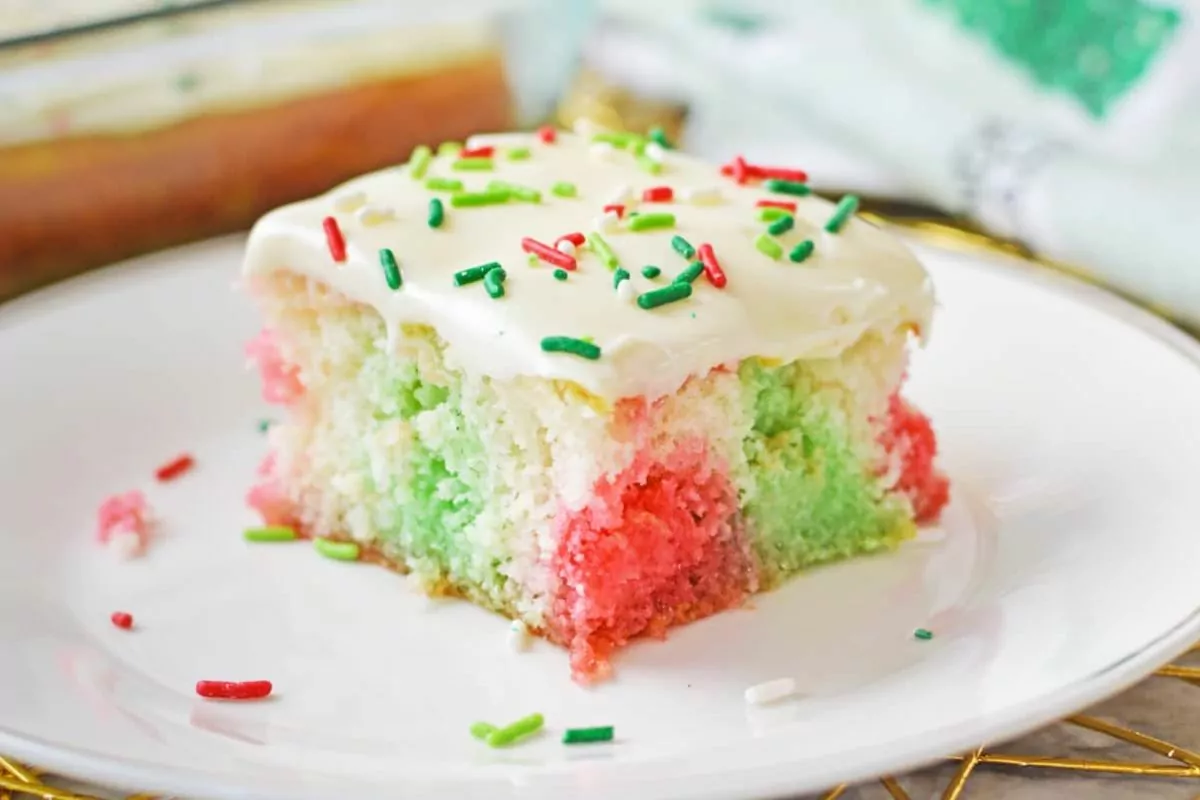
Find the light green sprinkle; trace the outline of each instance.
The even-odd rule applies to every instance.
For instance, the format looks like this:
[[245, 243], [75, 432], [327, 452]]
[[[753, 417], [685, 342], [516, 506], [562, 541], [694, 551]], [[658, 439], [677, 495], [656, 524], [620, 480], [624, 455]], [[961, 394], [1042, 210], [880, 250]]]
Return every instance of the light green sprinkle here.
[[639, 155], [636, 159], [636, 163], [642, 170], [654, 175], [660, 174], [662, 170], [662, 163], [651, 158], [645, 155]]
[[264, 434], [268, 432], [273, 424], [272, 420], [264, 418], [260, 420], [257, 424], [257, 428], [260, 433]]
[[427, 145], [418, 145], [413, 151], [409, 163], [409, 174], [415, 180], [419, 180], [423, 178], [429, 167], [432, 157], [432, 151]]
[[519, 161], [529, 159], [531, 155], [530, 149], [525, 147], [510, 148], [506, 153], [507, 159], [511, 161]]
[[929, 629], [919, 628], [914, 631], [914, 637], [920, 640], [931, 640], [934, 635]]
[[621, 282], [630, 279], [630, 273], [622, 268], [617, 268], [614, 272], [613, 283], [614, 288], [620, 285]]
[[686, 283], [690, 284], [694, 282], [704, 270], [703, 262], [698, 261], [694, 261], [674, 278], [674, 283]]
[[360, 546], [353, 542], [341, 542], [319, 537], [314, 540], [314, 548], [320, 555], [334, 560], [345, 561], [357, 561], [361, 554]]
[[464, 187], [462, 181], [457, 179], [436, 177], [430, 177], [425, 182], [425, 188], [432, 191], [461, 191]]
[[248, 542], [263, 543], [271, 543], [293, 541], [299, 537], [292, 527], [273, 525], [246, 529], [243, 533], [243, 539]]
[[451, 169], [458, 171], [490, 171], [494, 169], [494, 163], [492, 158], [482, 157], [470, 157], [466, 158], [460, 158], [451, 162]]
[[457, 192], [451, 195], [450, 204], [454, 207], [468, 207], [489, 205], [506, 203], [509, 199], [509, 191], [496, 189], [482, 192]]
[[801, 263], [811, 256], [815, 248], [814, 242], [810, 239], [805, 239], [798, 244], [790, 251], [788, 256], [791, 261], [795, 263]]
[[386, 282], [390, 289], [395, 290], [399, 289], [402, 284], [402, 277], [397, 263], [392, 250], [388, 248], [382, 248], [379, 252], [379, 258], [385, 277]]
[[669, 228], [675, 225], [675, 217], [672, 213], [658, 212], [652, 213], [644, 213], [631, 217], [628, 224], [630, 230], [635, 232], [640, 231], [663, 228]]
[[505, 293], [504, 284], [506, 277], [506, 273], [503, 268], [498, 266], [487, 271], [484, 276], [483, 281], [485, 289], [492, 299], [498, 299], [503, 297]]
[[470, 725], [470, 732], [473, 737], [479, 740], [486, 742], [491, 734], [498, 730], [495, 726], [486, 722], [480, 721]]
[[593, 232], [587, 236], [587, 241], [592, 250], [599, 256], [603, 264], [612, 271], [619, 267], [619, 261], [615, 253], [604, 238], [597, 232]]
[[439, 156], [450, 156], [459, 153], [463, 148], [463, 144], [456, 141], [445, 141], [440, 144], [437, 151]]
[[562, 281], [566, 281], [568, 278], [568, 272], [561, 268], [556, 268], [553, 272], [553, 277], [557, 280]]
[[540, 203], [542, 198], [541, 192], [532, 188], [502, 181], [490, 181], [487, 187], [489, 191], [500, 190], [509, 192], [510, 197], [525, 202]]
[[646, 279], [653, 279], [659, 277], [661, 274], [661, 269], [654, 265], [647, 265], [642, 268], [641, 273]]
[[830, 233], [838, 233], [846, 223], [854, 214], [857, 210], [859, 205], [859, 199], [856, 195], [848, 194], [842, 197], [831, 216], [824, 226], [825, 230]]
[[756, 248], [765, 255], [775, 260], [779, 259], [782, 254], [782, 248], [780, 244], [764, 232], [756, 238], [754, 243]]
[[644, 293], [637, 298], [638, 306], [644, 309], [650, 309], [686, 298], [691, 296], [693, 288], [691, 284], [686, 282], [673, 283], [667, 286]]
[[542, 728], [544, 724], [544, 717], [539, 713], [534, 713], [490, 733], [486, 741], [490, 747], [501, 747], [509, 745], [518, 739], [533, 734]]
[[499, 262], [494, 261], [457, 271], [453, 276], [453, 282], [455, 286], [462, 286], [482, 280], [488, 272], [501, 266]]
[[576, 355], [591, 360], [598, 360], [601, 355], [601, 348], [593, 343], [577, 338], [562, 336], [550, 336], [542, 339], [540, 345], [543, 352], [561, 352]]
[[557, 196], [565, 198], [574, 198], [577, 194], [577, 187], [571, 182], [560, 181], [555, 183], [550, 189], [551, 193]]
[[648, 133], [648, 137], [651, 141], [655, 142], [665, 149], [672, 149], [673, 147], [666, 134], [664, 129], [660, 126], [653, 126]]
[[774, 236], [779, 236], [793, 228], [794, 224], [794, 217], [790, 215], [784, 215], [779, 218], [770, 224], [767, 229], [768, 233]]
[[441, 200], [435, 197], [430, 199], [427, 221], [429, 227], [435, 229], [440, 227], [444, 220], [444, 206]]
[[691, 260], [696, 255], [696, 248], [680, 235], [674, 235], [671, 240], [671, 245], [674, 250], [686, 259]]
[[759, 209], [758, 219], [764, 222], [773, 222], [785, 216], [792, 216], [791, 212], [785, 209], [776, 207], [766, 207]]
[[810, 194], [811, 190], [807, 184], [800, 182], [788, 181], [780, 179], [768, 179], [765, 184], [767, 190], [778, 193], [796, 196], [806, 196]]
[[643, 140], [643, 137], [635, 133], [629, 132], [621, 132], [605, 131], [594, 134], [592, 137], [592, 142], [605, 142], [621, 149], [625, 149], [635, 145]]

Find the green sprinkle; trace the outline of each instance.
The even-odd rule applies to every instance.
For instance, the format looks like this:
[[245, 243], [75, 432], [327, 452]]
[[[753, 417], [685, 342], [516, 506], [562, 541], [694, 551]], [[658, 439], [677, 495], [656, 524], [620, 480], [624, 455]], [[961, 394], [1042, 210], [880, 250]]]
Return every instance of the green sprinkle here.
[[587, 242], [592, 249], [601, 259], [605, 266], [611, 270], [616, 270], [619, 266], [619, 261], [614, 252], [604, 238], [597, 232], [593, 232], [587, 236]]
[[689, 284], [693, 283], [702, 273], [704, 269], [703, 263], [699, 261], [694, 261], [686, 268], [674, 279], [674, 283], [679, 283], [683, 282]]
[[653, 126], [648, 133], [648, 138], [652, 141], [658, 144], [665, 149], [672, 149], [673, 147], [666, 134], [664, 129], [660, 126]]
[[486, 722], [480, 721], [471, 725], [469, 730], [472, 736], [477, 739], [486, 742], [491, 734], [498, 730], [495, 726]]
[[492, 158], [482, 157], [458, 158], [451, 163], [451, 169], [458, 171], [490, 171], [494, 169], [494, 163]]
[[429, 227], [435, 229], [440, 227], [444, 220], [444, 206], [441, 200], [437, 198], [431, 198], [429, 202], [429, 207], [427, 221]]
[[541, 192], [535, 189], [502, 181], [490, 181], [487, 187], [489, 191], [507, 191], [511, 197], [524, 202], [540, 203], [542, 198]]
[[494, 261], [464, 269], [453, 274], [453, 281], [455, 286], [462, 286], [482, 280], [488, 272], [494, 269], [500, 268], [499, 262]]
[[425, 181], [425, 188], [432, 191], [461, 191], [464, 187], [461, 180], [449, 178], [432, 177]]
[[690, 260], [696, 255], [696, 249], [685, 239], [682, 236], [676, 235], [671, 238], [671, 245], [674, 250], [686, 259]]
[[601, 348], [593, 343], [581, 339], [562, 336], [552, 336], [541, 339], [541, 349], [545, 352], [561, 352], [573, 354], [591, 360], [598, 360], [601, 355]]
[[674, 227], [675, 223], [675, 217], [672, 213], [659, 212], [654, 213], [643, 213], [629, 219], [629, 229], [632, 231], [640, 231], [653, 229]]
[[361, 553], [360, 546], [353, 542], [339, 542], [324, 538], [315, 538], [314, 543], [314, 548], [320, 555], [334, 560], [345, 561], [357, 561]]
[[409, 163], [409, 172], [411, 177], [415, 180], [419, 180], [423, 178], [429, 167], [432, 156], [432, 151], [427, 145], [418, 145], [413, 151]]
[[653, 279], [659, 277], [661, 274], [661, 269], [654, 265], [647, 265], [642, 268], [641, 273], [646, 279]]
[[507, 203], [510, 196], [509, 191], [497, 189], [481, 192], [457, 192], [451, 195], [450, 202], [453, 207], [468, 207]]
[[782, 248], [780, 244], [773, 239], [766, 233], [762, 233], [754, 240], [755, 247], [762, 253], [770, 258], [777, 260], [782, 255]]
[[257, 428], [260, 433], [264, 434], [268, 432], [272, 425], [273, 421], [265, 418], [260, 420], [257, 424]]
[[929, 630], [922, 628], [917, 628], [914, 633], [914, 637], [920, 640], [929, 640], [933, 638], [934, 634]]
[[643, 137], [635, 133], [627, 132], [618, 132], [607, 131], [594, 134], [592, 137], [592, 142], [605, 142], [611, 144], [616, 148], [624, 149], [643, 141]]
[[637, 298], [638, 306], [644, 309], [651, 309], [689, 297], [692, 293], [692, 284], [684, 282], [674, 282], [667, 286], [644, 293]]
[[497, 730], [492, 731], [487, 738], [487, 744], [492, 747], [502, 747], [510, 744], [519, 739], [534, 733], [542, 728], [544, 724], [544, 717], [538, 713], [534, 713]]
[[773, 222], [785, 216], [791, 216], [791, 212], [787, 211], [786, 209], [774, 207], [766, 207], [759, 209], [758, 218], [764, 222]]
[[460, 152], [463, 148], [463, 144], [455, 141], [444, 141], [438, 147], [438, 155], [443, 156], [454, 155]]
[[531, 155], [529, 148], [521, 147], [509, 149], [506, 153], [507, 159], [511, 161], [519, 161], [529, 159]]
[[790, 251], [788, 256], [791, 261], [796, 263], [800, 263], [806, 260], [813, 252], [815, 248], [814, 242], [810, 239], [805, 239], [798, 244]]
[[575, 744], [586, 743], [607, 742], [613, 739], [614, 730], [613, 726], [602, 726], [588, 728], [568, 729], [564, 732], [562, 744]]
[[399, 289], [402, 283], [402, 278], [394, 254], [390, 248], [382, 248], [379, 252], [379, 257], [388, 287], [393, 290]]
[[553, 273], [553, 277], [557, 280], [562, 281], [566, 281], [568, 278], [568, 272], [561, 268], [556, 268]]
[[797, 196], [806, 196], [810, 194], [811, 190], [806, 183], [789, 181], [778, 179], [768, 179], [765, 184], [766, 189], [773, 192]]
[[557, 196], [565, 198], [574, 198], [577, 194], [577, 187], [573, 183], [561, 181], [556, 183], [550, 188], [551, 193]]
[[636, 159], [636, 163], [641, 169], [653, 175], [657, 175], [661, 173], [662, 169], [662, 163], [644, 155], [639, 155]]
[[794, 225], [794, 217], [790, 215], [783, 215], [768, 226], [767, 230], [771, 235], [778, 236], [792, 229]]
[[614, 273], [613, 280], [613, 284], [614, 288], [618, 286], [622, 282], [630, 278], [630, 273], [622, 268], [617, 268]]
[[248, 542], [269, 543], [293, 541], [298, 538], [296, 531], [290, 527], [273, 525], [246, 529], [243, 533], [243, 539]]
[[489, 296], [493, 299], [498, 299], [504, 296], [505, 292], [504, 285], [506, 274], [502, 267], [495, 267], [486, 272], [483, 279], [484, 286]]
[[825, 230], [830, 233], [835, 233], [839, 232], [851, 216], [857, 211], [859, 203], [859, 199], [856, 195], [848, 194], [842, 197], [831, 216], [824, 226]]

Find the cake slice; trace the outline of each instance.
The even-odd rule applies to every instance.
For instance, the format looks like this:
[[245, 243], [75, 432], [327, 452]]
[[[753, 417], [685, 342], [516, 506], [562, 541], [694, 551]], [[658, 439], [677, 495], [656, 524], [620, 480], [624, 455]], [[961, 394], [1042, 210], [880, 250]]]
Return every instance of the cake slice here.
[[631, 640], [732, 607], [814, 564], [894, 547], [938, 514], [948, 497], [947, 481], [934, 466], [936, 443], [927, 419], [899, 397], [910, 340], [927, 334], [934, 299], [925, 271], [900, 243], [854, 215], [854, 197], [835, 204], [810, 196], [802, 172], [733, 162], [721, 170], [632, 134], [543, 132], [477, 136], [462, 150], [418, 151], [407, 165], [355, 179], [324, 196], [275, 210], [251, 234], [244, 272], [266, 322], [249, 351], [261, 370], [265, 399], [286, 406], [286, 418], [269, 432], [271, 450], [249, 499], [269, 523], [294, 526], [305, 535], [359, 543], [362, 556], [413, 574], [428, 593], [457, 595], [516, 620], [569, 650], [573, 675], [582, 682], [607, 675], [612, 651]]

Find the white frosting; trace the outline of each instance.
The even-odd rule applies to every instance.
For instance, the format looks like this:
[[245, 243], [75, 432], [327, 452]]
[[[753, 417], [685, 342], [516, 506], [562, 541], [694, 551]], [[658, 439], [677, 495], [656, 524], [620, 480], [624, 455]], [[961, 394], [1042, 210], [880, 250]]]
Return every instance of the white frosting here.
[[[403, 166], [360, 177], [318, 198], [280, 208], [263, 217], [251, 233], [245, 267], [248, 275], [284, 270], [314, 278], [377, 310], [393, 333], [400, 324], [428, 324], [447, 341], [447, 357], [466, 368], [499, 378], [534, 376], [571, 381], [608, 400], [635, 395], [658, 396], [675, 390], [687, 377], [750, 356], [784, 360], [837, 356], [872, 328], [888, 335], [906, 324], [926, 332], [933, 306], [932, 288], [922, 267], [900, 242], [860, 218], [851, 218], [836, 235], [822, 230], [835, 206], [820, 198], [783, 196], [721, 176], [717, 168], [671, 151], [663, 154], [661, 174], [651, 175], [636, 164], [632, 153], [618, 149], [604, 161], [590, 155], [591, 138], [560, 133], [555, 144], [544, 144], [528, 133], [475, 136], [467, 146], [496, 145], [495, 171], [454, 171], [452, 155], [435, 157], [425, 177], [458, 178], [471, 190], [481, 190], [493, 179], [541, 190], [542, 202], [452, 208], [448, 194], [431, 192]], [[633, 233], [626, 218], [602, 234], [631, 277], [618, 293], [611, 273], [588, 245], [578, 249], [578, 267], [565, 282], [553, 278], [554, 266], [531, 262], [520, 241], [527, 236], [551, 246], [570, 231], [589, 234], [602, 208], [623, 185], [635, 199], [649, 186], [672, 186], [675, 203], [632, 202], [627, 211], [674, 213], [675, 227]], [[694, 282], [692, 297], [650, 310], [640, 308], [631, 296], [666, 285], [689, 264], [670, 244], [676, 234], [698, 247], [710, 243], [729, 281], [718, 290], [703, 275]], [[754, 205], [760, 199], [798, 201], [795, 228], [777, 237], [785, 256], [774, 261], [754, 247], [755, 238], [766, 229]], [[492, 300], [481, 282], [456, 287], [451, 276], [461, 269], [498, 260], [507, 272], [504, 298]], [[546, 336], [590, 337], [603, 351], [599, 360], [542, 351], [540, 341]], [[393, 209], [391, 220], [366, 226], [335, 201], [357, 191], [373, 206]], [[345, 264], [332, 261], [321, 224], [327, 215], [337, 219], [348, 249]], [[384, 247], [392, 249], [404, 280], [401, 289], [389, 290], [377, 254]], [[444, 225], [434, 230], [426, 222], [431, 197], [441, 197], [447, 210]], [[815, 241], [815, 253], [799, 265], [788, 260], [787, 252], [806, 237]], [[577, 197], [561, 199], [549, 190], [559, 180], [576, 184]], [[512, 162], [503, 155], [509, 147], [529, 147], [531, 158]], [[643, 278], [642, 267], [653, 264], [663, 269], [658, 279]], [[679, 198], [703, 189], [691, 203]]]

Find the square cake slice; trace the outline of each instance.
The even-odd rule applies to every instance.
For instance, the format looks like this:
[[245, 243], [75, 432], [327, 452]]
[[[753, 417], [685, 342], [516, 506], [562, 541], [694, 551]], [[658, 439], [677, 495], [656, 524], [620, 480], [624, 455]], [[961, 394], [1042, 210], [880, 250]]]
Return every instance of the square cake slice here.
[[266, 327], [248, 350], [261, 371], [265, 398], [287, 408], [249, 499], [269, 523], [291, 525], [305, 536], [350, 543], [348, 551], [412, 574], [427, 592], [460, 596], [518, 621], [569, 650], [573, 676], [586, 682], [609, 674], [611, 653], [628, 641], [732, 607], [811, 565], [895, 546], [937, 515], [948, 498], [947, 482], [934, 465], [936, 445], [928, 420], [900, 397], [909, 340], [927, 335], [934, 298], [925, 271], [900, 243], [854, 214], [854, 197], [834, 204], [810, 195], [802, 171], [734, 162], [723, 169], [699, 162], [637, 135], [602, 132], [580, 135], [547, 131], [475, 137], [463, 148], [419, 149], [407, 165], [358, 178], [326, 195], [270, 212], [251, 233], [245, 269], [247, 285], [262, 309]]

